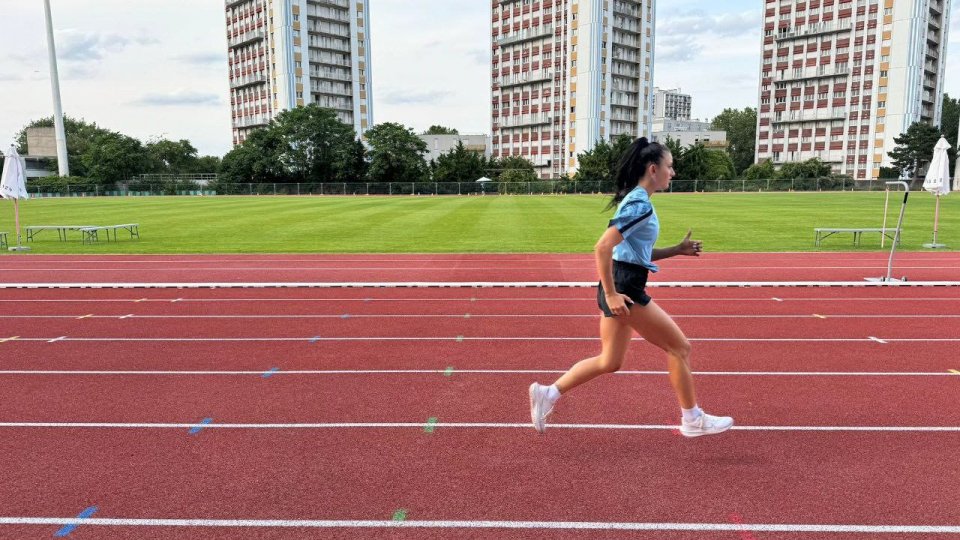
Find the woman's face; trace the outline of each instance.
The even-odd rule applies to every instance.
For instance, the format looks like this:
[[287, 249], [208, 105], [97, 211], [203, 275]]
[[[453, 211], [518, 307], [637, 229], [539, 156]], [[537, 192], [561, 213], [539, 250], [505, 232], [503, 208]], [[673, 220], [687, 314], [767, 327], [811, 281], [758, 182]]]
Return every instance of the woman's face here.
[[658, 164], [651, 164], [649, 168], [648, 173], [651, 179], [650, 185], [651, 191], [660, 191], [668, 188], [671, 180], [675, 175], [673, 166], [673, 158], [671, 153], [667, 150]]

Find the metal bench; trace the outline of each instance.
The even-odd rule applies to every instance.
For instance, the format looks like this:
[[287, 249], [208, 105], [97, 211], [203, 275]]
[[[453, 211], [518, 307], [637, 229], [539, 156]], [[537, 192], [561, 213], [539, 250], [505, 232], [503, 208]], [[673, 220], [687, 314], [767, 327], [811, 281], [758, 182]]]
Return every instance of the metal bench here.
[[99, 231], [105, 231], [107, 242], [111, 241], [110, 234], [113, 230], [113, 241], [117, 241], [118, 230], [123, 229], [128, 231], [131, 239], [135, 238], [139, 239], [138, 224], [132, 223], [130, 224], [125, 224], [105, 226], [92, 226], [80, 228], [83, 243], [93, 243], [99, 241]]
[[838, 233], [853, 233], [853, 246], [859, 246], [863, 233], [878, 233], [892, 240], [896, 237], [897, 228], [815, 228], [815, 246], [819, 247], [823, 239]]
[[57, 230], [59, 239], [61, 241], [67, 241], [67, 231], [72, 230], [81, 230], [85, 228], [94, 227], [93, 225], [43, 225], [41, 226], [30, 226], [26, 227], [27, 241], [33, 241], [36, 234], [45, 230]]

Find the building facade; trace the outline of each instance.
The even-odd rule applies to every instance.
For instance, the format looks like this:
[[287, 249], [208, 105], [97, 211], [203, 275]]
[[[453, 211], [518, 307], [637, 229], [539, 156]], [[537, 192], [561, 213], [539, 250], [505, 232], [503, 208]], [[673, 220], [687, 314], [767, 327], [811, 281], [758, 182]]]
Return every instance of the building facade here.
[[434, 160], [440, 156], [448, 153], [456, 148], [460, 142], [464, 145], [465, 150], [474, 152], [485, 157], [489, 157], [489, 136], [481, 134], [464, 134], [432, 135], [422, 134], [418, 137], [427, 144], [428, 151], [423, 157], [428, 162]]
[[678, 141], [683, 148], [695, 144], [700, 144], [713, 149], [722, 149], [728, 147], [726, 131], [720, 130], [713, 130], [711, 122], [704, 122], [696, 120], [678, 120], [667, 118], [655, 117], [653, 123], [653, 136], [651, 140], [655, 142], [665, 143], [668, 138]]
[[950, 5], [946, 0], [766, 0], [759, 99], [756, 160], [770, 159], [776, 164], [819, 158], [838, 171], [859, 180], [878, 178], [880, 167], [890, 166], [889, 152], [895, 147], [894, 139], [917, 120], [936, 125], [940, 122]]
[[655, 119], [660, 118], [665, 118], [675, 120], [690, 120], [692, 104], [692, 96], [681, 93], [680, 89], [663, 90], [655, 87], [654, 92], [654, 110], [653, 115]]
[[599, 140], [614, 138], [625, 133], [633, 137], [650, 136], [655, 24], [655, 0], [492, 0], [492, 94], [491, 153], [493, 157], [522, 156], [533, 162], [542, 178], [556, 178], [576, 172], [578, 154], [592, 149]]
[[265, 126], [281, 111], [312, 103], [334, 110], [341, 121], [353, 126], [358, 135], [373, 125], [370, 49], [370, 21], [369, 0], [225, 0], [233, 144], [240, 144], [252, 130]]

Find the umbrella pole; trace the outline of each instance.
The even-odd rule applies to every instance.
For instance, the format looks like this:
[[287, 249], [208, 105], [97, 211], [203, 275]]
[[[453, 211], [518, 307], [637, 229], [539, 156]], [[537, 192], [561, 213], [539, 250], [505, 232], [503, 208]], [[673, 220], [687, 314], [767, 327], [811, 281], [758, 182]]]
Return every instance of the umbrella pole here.
[[939, 192], [936, 196], [935, 214], [935, 218], [933, 236], [933, 244], [935, 245], [937, 244], [938, 226], [939, 215], [940, 201], [940, 196]]
[[18, 199], [14, 199], [15, 215], [15, 221], [17, 240], [17, 247], [19, 248], [21, 245], [21, 239], [19, 217], [19, 210]]

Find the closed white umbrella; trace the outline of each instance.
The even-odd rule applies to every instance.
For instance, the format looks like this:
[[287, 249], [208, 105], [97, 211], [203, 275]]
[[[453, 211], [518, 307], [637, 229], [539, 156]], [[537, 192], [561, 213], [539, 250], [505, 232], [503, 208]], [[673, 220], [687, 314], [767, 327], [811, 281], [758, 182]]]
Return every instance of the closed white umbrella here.
[[935, 222], [934, 223], [933, 242], [929, 244], [924, 244], [924, 247], [931, 248], [940, 248], [947, 247], [943, 244], [937, 244], [938, 225], [940, 204], [940, 197], [950, 192], [950, 181], [949, 160], [947, 151], [951, 146], [942, 136], [934, 148], [933, 156], [923, 185], [923, 188], [936, 196]]
[[5, 155], [5, 160], [1, 178], [0, 179], [0, 195], [5, 199], [11, 199], [14, 201], [17, 242], [17, 248], [11, 248], [11, 251], [26, 249], [21, 246], [21, 239], [19, 219], [19, 207], [18, 203], [20, 199], [27, 199], [25, 164], [18, 154], [15, 147], [12, 145]]

